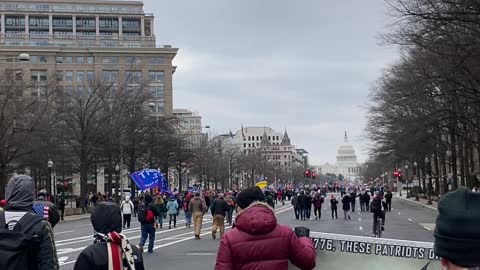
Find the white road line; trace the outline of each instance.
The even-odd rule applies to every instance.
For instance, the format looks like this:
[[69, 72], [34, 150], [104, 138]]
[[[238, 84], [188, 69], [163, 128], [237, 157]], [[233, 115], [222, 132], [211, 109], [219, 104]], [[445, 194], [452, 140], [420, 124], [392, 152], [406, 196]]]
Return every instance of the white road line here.
[[400, 212], [398, 212], [398, 215], [400, 215]]
[[74, 230], [69, 230], [71, 231], [56, 232], [54, 233], [55, 235], [67, 233], [74, 232]]
[[413, 220], [409, 218], [408, 220], [411, 222], [413, 222]]
[[363, 226], [359, 226], [359, 230], [363, 231], [361, 230], [363, 230]]

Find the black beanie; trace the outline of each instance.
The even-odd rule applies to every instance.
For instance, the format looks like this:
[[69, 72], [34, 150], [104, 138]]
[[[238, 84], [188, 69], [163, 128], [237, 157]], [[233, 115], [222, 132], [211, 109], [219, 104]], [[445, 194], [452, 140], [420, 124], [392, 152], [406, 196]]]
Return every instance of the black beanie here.
[[95, 231], [103, 234], [107, 234], [111, 232], [115, 231], [119, 233], [122, 231], [122, 216], [121, 211], [119, 205], [113, 202], [101, 202], [94, 207], [91, 214], [91, 222], [93, 226]]
[[265, 201], [265, 197], [263, 193], [260, 188], [255, 186], [256, 187], [251, 187], [246, 189], [242, 191], [238, 194], [236, 199], [237, 203], [238, 206], [243, 209], [247, 208], [249, 205], [256, 201], [264, 202]]
[[459, 266], [464, 267], [471, 268], [480, 266], [480, 193], [475, 193], [465, 187], [461, 187], [455, 191], [447, 193], [439, 202], [438, 207], [438, 212], [434, 234], [435, 239], [434, 246], [435, 255], [446, 259]]

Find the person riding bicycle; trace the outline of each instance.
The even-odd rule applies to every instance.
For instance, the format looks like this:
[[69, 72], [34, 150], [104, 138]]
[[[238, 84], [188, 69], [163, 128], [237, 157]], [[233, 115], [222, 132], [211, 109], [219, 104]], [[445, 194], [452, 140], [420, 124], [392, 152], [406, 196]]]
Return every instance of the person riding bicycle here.
[[376, 227], [377, 223], [377, 219], [380, 217], [382, 220], [382, 226], [381, 230], [384, 231], [385, 221], [385, 212], [387, 208], [386, 202], [382, 200], [382, 197], [379, 192], [376, 192], [370, 205], [370, 210], [373, 214], [373, 235], [377, 237], [377, 229]]

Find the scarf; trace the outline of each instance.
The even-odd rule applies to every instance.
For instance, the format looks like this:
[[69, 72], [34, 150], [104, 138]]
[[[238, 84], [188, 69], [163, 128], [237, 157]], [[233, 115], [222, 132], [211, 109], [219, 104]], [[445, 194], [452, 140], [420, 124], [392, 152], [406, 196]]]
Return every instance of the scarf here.
[[99, 233], [95, 233], [95, 243], [102, 242], [107, 242], [108, 262], [108, 270], [135, 270], [135, 265], [133, 255], [133, 251], [129, 242], [125, 236], [116, 232], [111, 232], [106, 235]]

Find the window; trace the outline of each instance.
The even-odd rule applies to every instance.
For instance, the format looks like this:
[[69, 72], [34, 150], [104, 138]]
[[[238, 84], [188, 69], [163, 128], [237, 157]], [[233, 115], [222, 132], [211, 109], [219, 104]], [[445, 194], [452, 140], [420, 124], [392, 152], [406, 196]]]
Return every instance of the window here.
[[12, 69], [8, 69], [7, 68], [6, 73], [8, 77], [6, 77], [12, 79], [10, 80], [15, 80], [19, 81], [23, 79], [23, 70], [19, 69], [14, 70]]
[[164, 72], [162, 71], [149, 71], [149, 80], [152, 82], [163, 82], [164, 80]]
[[245, 144], [244, 142], [243, 147], [246, 148], [246, 143]]
[[68, 64], [72, 64], [73, 62], [73, 57], [69, 56], [68, 56], [64, 58], [65, 62], [64, 63]]
[[140, 57], [131, 56], [127, 56], [129, 57], [126, 57], [126, 63], [129, 64], [141, 64], [142, 60]]
[[102, 71], [102, 80], [108, 82], [117, 82], [118, 76], [118, 71], [114, 70], [106, 70]]
[[59, 56], [58, 56], [55, 58], [56, 62], [57, 63], [63, 63], [63, 57]]
[[249, 137], [248, 135], [248, 141], [252, 140], [251, 139], [250, 135]]
[[56, 71], [56, 80], [59, 81], [63, 81], [64, 77], [64, 72], [62, 71]]
[[49, 19], [47, 16], [46, 18], [30, 17], [29, 20], [29, 26], [34, 27], [48, 27], [49, 25]]
[[149, 60], [149, 64], [152, 65], [160, 65], [165, 63], [165, 58], [162, 56], [157, 56], [155, 57], [150, 57]]
[[256, 136], [256, 140], [258, 141], [259, 140], [259, 136]]
[[87, 56], [87, 63], [90, 64], [94, 64], [94, 57], [92, 56]]
[[107, 57], [103, 57], [103, 63], [106, 64], [118, 64], [118, 57], [114, 56], [109, 56]]
[[95, 81], [95, 72], [93, 71], [87, 71], [87, 80], [88, 82], [92, 82]]
[[141, 71], [126, 71], [125, 76], [126, 81], [131, 82], [140, 82], [141, 80]]
[[85, 57], [81, 56], [78, 56], [77, 58], [77, 62], [78, 64], [82, 64], [85, 63]]
[[30, 58], [30, 62], [33, 63], [47, 63], [47, 57], [45, 56], [38, 56], [32, 55]]
[[164, 102], [159, 102], [154, 105], [156, 105], [155, 108], [156, 112], [159, 113], [163, 113], [165, 110], [165, 106]]
[[34, 81], [39, 82], [43, 81], [47, 81], [47, 70], [32, 70], [31, 73], [31, 80]]
[[77, 82], [84, 82], [85, 80], [85, 75], [84, 71], [77, 71]]
[[70, 71], [66, 71], [66, 79], [64, 79], [68, 82], [72, 82], [73, 80], [73, 71], [69, 70]]
[[271, 138], [272, 137], [268, 136], [268, 140], [271, 140]]
[[155, 99], [159, 99], [164, 98], [164, 86], [150, 86], [150, 90], [153, 98]]

